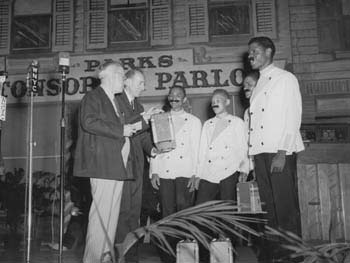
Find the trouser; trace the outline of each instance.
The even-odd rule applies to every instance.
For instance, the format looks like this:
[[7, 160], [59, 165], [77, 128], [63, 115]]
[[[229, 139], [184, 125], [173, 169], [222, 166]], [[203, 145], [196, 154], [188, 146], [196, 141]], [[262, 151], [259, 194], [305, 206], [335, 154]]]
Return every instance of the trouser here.
[[[272, 173], [270, 172], [272, 160], [275, 155], [274, 153], [263, 153], [254, 156], [256, 179], [258, 184], [260, 197], [262, 204], [263, 211], [266, 211], [265, 217], [268, 221], [268, 225], [274, 228], [281, 228], [285, 230], [290, 231], [300, 236], [301, 232], [300, 210], [299, 207], [297, 182], [296, 167], [296, 155], [286, 155], [286, 162], [283, 171], [280, 173]], [[261, 250], [261, 258], [268, 261], [273, 257], [284, 257], [288, 251], [281, 250], [277, 242], [272, 242], [262, 239], [260, 241]]]
[[237, 199], [237, 193], [236, 186], [238, 181], [239, 173], [237, 172], [232, 175], [222, 180], [218, 183], [213, 183], [206, 180], [201, 180], [200, 182], [196, 200], [196, 205], [199, 204], [203, 203], [207, 201], [210, 201], [218, 199], [221, 200], [231, 200], [236, 201]]
[[[180, 177], [175, 179], [160, 179], [160, 184], [159, 188], [162, 217], [165, 217], [174, 213], [193, 206], [194, 200], [194, 191], [189, 193], [189, 189], [187, 186], [190, 178]], [[168, 263], [175, 262], [175, 258], [168, 254], [160, 251], [161, 260]], [[174, 238], [166, 237], [176, 254], [176, 245], [179, 240]]]
[[[220, 199], [218, 200], [230, 200], [237, 201], [237, 193], [236, 186], [238, 182], [239, 172], [235, 172], [235, 173], [228, 177], [222, 180], [218, 183], [213, 183], [206, 180], [201, 180], [200, 182], [196, 200], [196, 205], [209, 201]], [[199, 246], [201, 262], [209, 262], [209, 252], [204, 246], [200, 244]], [[213, 237], [217, 233], [212, 233], [205, 228], [206, 233]], [[231, 238], [234, 246], [233, 237], [228, 232], [227, 236]]]
[[[142, 192], [143, 178], [142, 174], [135, 176], [135, 180], [128, 181], [124, 181], [123, 191], [118, 224], [116, 235], [116, 242], [117, 246], [123, 242], [125, 238], [128, 233], [133, 231], [139, 227], [140, 218], [142, 202]], [[138, 255], [137, 244], [135, 244], [128, 252], [125, 257], [128, 260], [136, 262], [138, 261]]]
[[84, 263], [97, 263], [101, 261], [101, 258], [104, 253], [109, 252], [114, 256], [114, 241], [116, 232], [123, 186], [123, 181], [118, 181], [101, 179], [91, 178], [90, 181], [91, 185], [92, 201], [89, 214], [89, 220], [86, 238], [86, 242], [83, 260]]

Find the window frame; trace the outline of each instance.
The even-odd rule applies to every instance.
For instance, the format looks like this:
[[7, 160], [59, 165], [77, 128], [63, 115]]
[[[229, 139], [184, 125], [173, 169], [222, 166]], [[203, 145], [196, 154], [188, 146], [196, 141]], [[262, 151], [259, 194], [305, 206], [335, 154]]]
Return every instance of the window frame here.
[[107, 24], [109, 29], [110, 23], [110, 13], [115, 12], [119, 10], [139, 10], [143, 9], [145, 10], [146, 18], [146, 25], [147, 23], [145, 35], [146, 39], [145, 40], [135, 41], [118, 41], [112, 42], [110, 38], [110, 32], [108, 28], [107, 31], [107, 48], [109, 49], [120, 48], [120, 49], [127, 48], [134, 48], [143, 47], [146, 45], [147, 47], [150, 46], [150, 35], [151, 31], [150, 24], [150, 5], [149, 0], [147, 0], [145, 4], [145, 6], [136, 6], [138, 5], [132, 6], [122, 5], [119, 7], [116, 5], [112, 6], [110, 2], [111, 1], [108, 1], [107, 18]]

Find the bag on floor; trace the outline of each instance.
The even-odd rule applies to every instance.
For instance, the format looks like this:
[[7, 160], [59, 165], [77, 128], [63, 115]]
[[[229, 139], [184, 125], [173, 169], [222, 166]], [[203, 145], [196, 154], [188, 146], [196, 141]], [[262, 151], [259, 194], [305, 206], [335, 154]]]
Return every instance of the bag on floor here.
[[232, 263], [234, 262], [233, 257], [233, 250], [231, 240], [228, 238], [221, 238], [219, 239], [215, 239], [211, 241], [210, 246], [210, 263]]
[[176, 263], [198, 263], [199, 261], [199, 256], [198, 243], [195, 241], [187, 240], [183, 240], [179, 242], [178, 241], [176, 248]]

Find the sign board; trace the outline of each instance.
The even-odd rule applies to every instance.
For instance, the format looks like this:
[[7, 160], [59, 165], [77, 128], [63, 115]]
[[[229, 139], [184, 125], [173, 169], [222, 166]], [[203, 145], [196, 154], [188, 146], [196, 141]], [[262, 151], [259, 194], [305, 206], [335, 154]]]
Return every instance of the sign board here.
[[[120, 61], [124, 66], [126, 70], [132, 67], [139, 67], [144, 71], [146, 80], [146, 90], [142, 93], [141, 97], [159, 96], [166, 95], [170, 87], [177, 86], [181, 86], [185, 87], [188, 94], [201, 94], [210, 93], [217, 88], [223, 88], [230, 92], [235, 92], [239, 91], [243, 75], [243, 67], [242, 63], [222, 63], [199, 65], [193, 64], [194, 58], [193, 49], [183, 49], [179, 50], [173, 50], [127, 53], [87, 55], [81, 56], [71, 56], [70, 61], [70, 72], [67, 76], [68, 87], [66, 91], [66, 101], [79, 100], [90, 90], [98, 85], [97, 73], [100, 65], [109, 60]], [[34, 102], [47, 102], [60, 101], [61, 87], [61, 77], [58, 72], [46, 73], [41, 74], [39, 69], [38, 91], [35, 93]], [[29, 102], [29, 98], [26, 86], [26, 78], [25, 74], [12, 75], [10, 73], [8, 79], [4, 84], [4, 89], [3, 96], [7, 97], [7, 103]], [[38, 60], [40, 65], [40, 57]]]

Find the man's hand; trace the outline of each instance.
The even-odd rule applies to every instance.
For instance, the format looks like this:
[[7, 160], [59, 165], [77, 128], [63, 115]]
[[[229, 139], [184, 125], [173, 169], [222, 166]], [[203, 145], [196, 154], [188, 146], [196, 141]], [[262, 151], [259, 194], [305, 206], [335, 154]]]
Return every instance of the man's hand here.
[[238, 180], [240, 182], [246, 182], [247, 180], [248, 174], [243, 172], [240, 172], [240, 174]]
[[151, 151], [150, 157], [151, 156], [153, 158], [155, 158], [159, 153], [160, 155], [161, 151], [155, 147], [153, 147]]
[[163, 112], [163, 110], [155, 107], [151, 107], [148, 111], [141, 114], [146, 122], [148, 122], [153, 114], [157, 114]]
[[273, 157], [271, 165], [271, 169], [270, 172], [273, 173], [281, 173], [283, 171], [285, 164], [285, 159], [286, 151], [278, 151], [274, 157]]
[[135, 127], [131, 124], [128, 124], [124, 125], [124, 131], [123, 133], [124, 137], [129, 137], [131, 136], [137, 131]]
[[159, 175], [157, 174], [152, 174], [152, 176], [151, 183], [153, 188], [157, 190], [159, 190], [160, 180]]
[[194, 174], [189, 180], [187, 186], [188, 189], [189, 187], [189, 192], [192, 192], [197, 189], [196, 186], [196, 177]]

